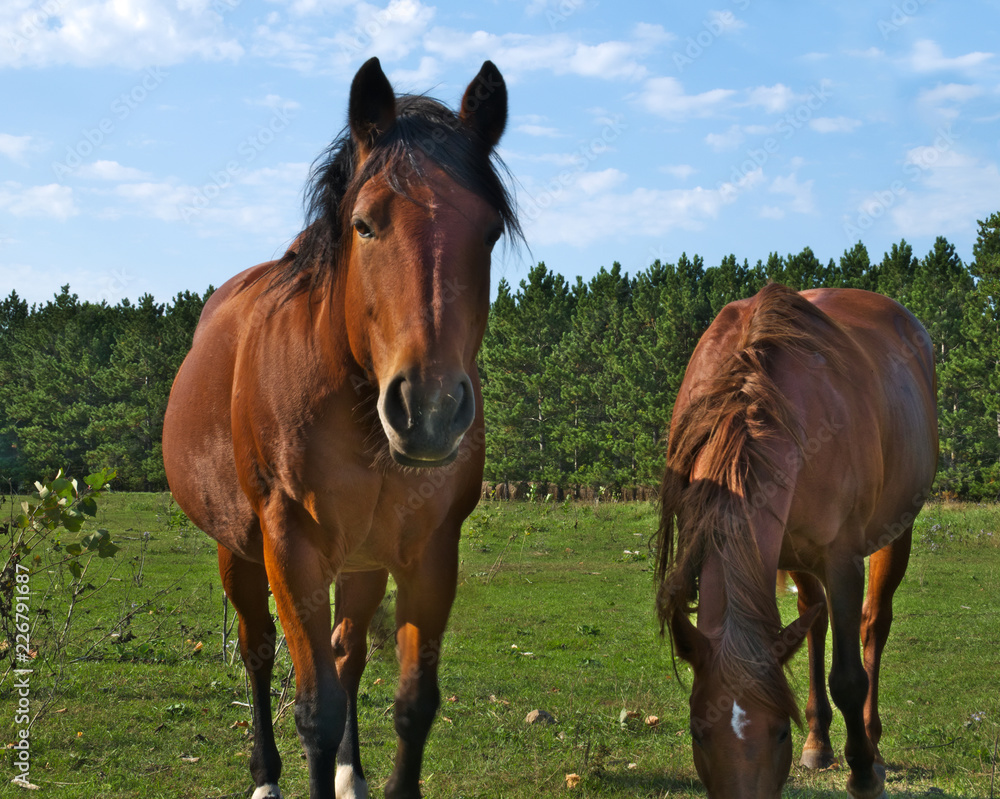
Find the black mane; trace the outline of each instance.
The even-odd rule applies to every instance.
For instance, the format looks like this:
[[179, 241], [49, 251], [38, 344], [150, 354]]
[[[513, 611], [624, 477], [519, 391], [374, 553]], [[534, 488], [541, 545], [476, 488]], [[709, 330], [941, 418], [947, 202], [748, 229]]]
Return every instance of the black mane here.
[[312, 289], [327, 282], [334, 273], [341, 254], [344, 236], [351, 230], [349, 215], [358, 192], [367, 181], [381, 173], [396, 193], [409, 197], [407, 181], [422, 173], [418, 151], [460, 185], [482, 198], [498, 211], [506, 236], [524, 240], [512, 197], [503, 179], [510, 175], [502, 160], [463, 123], [454, 112], [435, 100], [421, 95], [401, 95], [396, 98], [397, 117], [393, 126], [380, 137], [361, 168], [357, 169], [357, 145], [346, 127], [313, 164], [305, 193], [306, 228], [286, 254], [270, 270], [272, 288], [285, 288], [294, 293], [300, 289]]

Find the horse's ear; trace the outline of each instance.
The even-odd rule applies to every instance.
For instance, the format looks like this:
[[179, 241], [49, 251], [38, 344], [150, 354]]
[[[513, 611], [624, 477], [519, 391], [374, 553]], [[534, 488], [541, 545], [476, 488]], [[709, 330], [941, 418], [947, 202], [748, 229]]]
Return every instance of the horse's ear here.
[[709, 658], [711, 645], [708, 639], [689, 619], [686, 613], [678, 610], [671, 616], [671, 631], [677, 655], [692, 665], [696, 672]]
[[396, 115], [394, 90], [383, 72], [377, 57], [373, 57], [363, 64], [353, 79], [350, 92], [348, 112], [349, 128], [354, 139], [361, 149], [362, 156], [366, 155], [374, 146], [380, 136], [394, 124]]
[[488, 59], [483, 64], [478, 74], [468, 86], [463, 96], [459, 117], [463, 123], [470, 128], [489, 150], [497, 145], [505, 129], [508, 111], [507, 91], [505, 82], [497, 67]]
[[784, 628], [780, 633], [777, 645], [777, 652], [779, 661], [783, 666], [789, 661], [801, 645], [812, 626], [826, 606], [824, 602], [818, 602], [807, 610], [794, 621]]

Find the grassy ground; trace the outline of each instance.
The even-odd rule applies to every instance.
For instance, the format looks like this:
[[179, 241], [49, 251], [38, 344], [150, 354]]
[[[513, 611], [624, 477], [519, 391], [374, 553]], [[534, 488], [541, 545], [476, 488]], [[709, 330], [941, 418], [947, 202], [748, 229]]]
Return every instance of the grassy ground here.
[[[673, 674], [669, 646], [658, 637], [647, 543], [655, 523], [651, 505], [483, 503], [469, 520], [461, 546], [460, 582], [441, 669], [442, 708], [425, 757], [424, 792], [429, 797], [524, 797], [553, 794], [601, 797], [703, 797], [691, 763], [687, 705], [688, 668], [679, 665], [682, 686]], [[94, 561], [85, 578], [93, 587], [76, 605], [64, 648], [57, 643], [65, 624], [68, 573], [32, 577], [35, 629], [30, 694], [32, 713], [42, 710], [31, 730], [31, 780], [52, 797], [242, 797], [248, 786], [248, 708], [242, 667], [223, 646], [223, 604], [212, 542], [196, 530], [173, 526], [165, 495], [109, 496], [98, 520], [123, 548], [112, 561]], [[896, 619], [884, 662], [881, 701], [890, 796], [991, 797], [1000, 715], [998, 648], [1000, 635], [1000, 507], [940, 505], [927, 508], [918, 523], [911, 568], [897, 595]], [[390, 637], [366, 670], [359, 701], [365, 766], [377, 796], [389, 773], [396, 745], [390, 717], [396, 668]], [[283, 686], [276, 678], [274, 703], [283, 707], [277, 727], [286, 797], [307, 797], [306, 771]], [[814, 774], [793, 766], [786, 796], [843, 796], [846, 773], [836, 769]], [[13, 743], [16, 737], [14, 676], [8, 673], [0, 690], [0, 743]], [[24, 791], [11, 786], [15, 749], [0, 756], [0, 797]], [[527, 712], [543, 708], [558, 720], [550, 726], [524, 724]], [[804, 656], [792, 662], [799, 697], [806, 693]], [[779, 599], [786, 620], [795, 614], [793, 596]], [[282, 649], [276, 671], [287, 677], [290, 660]], [[842, 722], [835, 718], [835, 748], [843, 745]], [[568, 773], [581, 775], [577, 789], [565, 788]], [[639, 715], [622, 723], [623, 709]]]

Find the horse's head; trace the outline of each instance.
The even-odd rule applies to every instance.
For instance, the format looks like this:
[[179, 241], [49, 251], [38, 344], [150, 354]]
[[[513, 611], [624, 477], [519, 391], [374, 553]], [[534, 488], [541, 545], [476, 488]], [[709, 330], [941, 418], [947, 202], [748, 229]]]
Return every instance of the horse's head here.
[[[794, 702], [781, 672], [784, 665], [801, 644], [810, 626], [824, 607], [820, 603], [780, 632], [770, 647], [774, 661], [761, 665], [761, 682], [734, 679], [717, 640], [704, 634], [682, 612], [675, 613], [670, 623], [677, 654], [691, 664], [694, 674], [690, 704], [690, 725], [696, 769], [710, 799], [778, 799], [789, 774], [792, 760], [791, 721], [798, 720]], [[781, 685], [770, 685], [780, 679]]]
[[348, 123], [354, 146], [354, 173], [340, 213], [351, 243], [344, 249], [348, 335], [353, 355], [378, 385], [378, 414], [394, 460], [405, 466], [428, 467], [450, 463], [476, 415], [475, 359], [484, 334], [489, 304], [491, 251], [503, 232], [517, 225], [506, 191], [490, 159], [506, 124], [507, 92], [501, 73], [488, 60], [466, 90], [458, 115], [425, 97], [397, 97], [375, 58], [360, 68], [351, 87]]

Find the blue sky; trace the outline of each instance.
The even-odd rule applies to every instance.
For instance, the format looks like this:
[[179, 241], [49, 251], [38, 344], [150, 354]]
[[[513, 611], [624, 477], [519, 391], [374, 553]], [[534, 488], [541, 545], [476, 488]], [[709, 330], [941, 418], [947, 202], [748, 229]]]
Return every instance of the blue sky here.
[[776, 0], [656, 3], [598, 0], [439, 0], [3, 0], [0, 17], [0, 297], [14, 289], [31, 302], [44, 302], [66, 283], [84, 299], [115, 302], [149, 293], [164, 302], [182, 290], [199, 291], [282, 251], [302, 227], [302, 189], [310, 163], [344, 125], [349, 81], [360, 64], [377, 54], [397, 91], [426, 92], [454, 106], [485, 58], [493, 59], [509, 82], [511, 113], [501, 152], [514, 175], [529, 247], [496, 256], [493, 275], [517, 284], [536, 260], [574, 280], [618, 260], [630, 274], [687, 251], [713, 265], [730, 252], [750, 262], [811, 247], [824, 262], [863, 240], [874, 260], [904, 237], [922, 257], [941, 234], [969, 261], [978, 219], [1000, 209], [1000, 1], [850, 0], [798, 3]]

